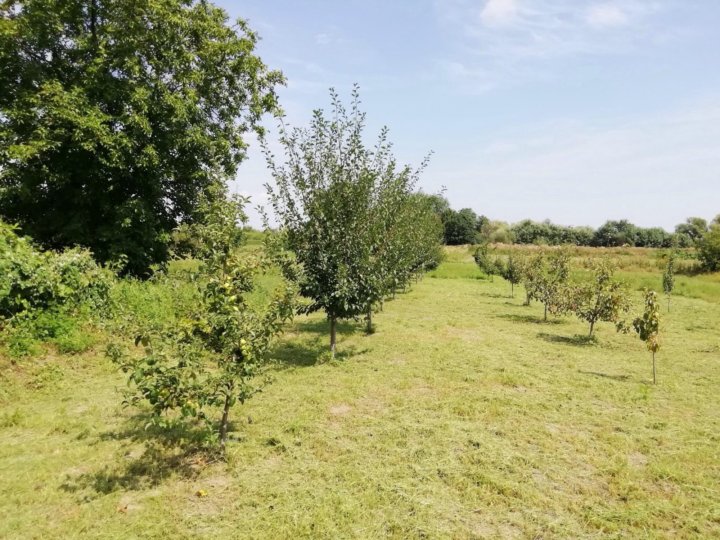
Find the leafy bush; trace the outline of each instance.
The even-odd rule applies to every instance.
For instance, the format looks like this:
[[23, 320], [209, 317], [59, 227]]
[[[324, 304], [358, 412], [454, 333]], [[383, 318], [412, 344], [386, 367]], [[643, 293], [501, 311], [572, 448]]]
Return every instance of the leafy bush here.
[[0, 317], [8, 319], [23, 311], [48, 309], [54, 307], [87, 305], [94, 309], [99, 309], [105, 306], [112, 281], [112, 272], [97, 265], [89, 251], [75, 248], [59, 253], [38, 250], [27, 237], [17, 236], [14, 227], [0, 221]]

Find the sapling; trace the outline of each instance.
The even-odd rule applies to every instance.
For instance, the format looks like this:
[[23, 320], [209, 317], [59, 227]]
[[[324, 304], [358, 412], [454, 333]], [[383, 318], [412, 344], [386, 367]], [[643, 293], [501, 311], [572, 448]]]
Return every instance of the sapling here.
[[656, 291], [648, 290], [645, 293], [645, 307], [643, 315], [634, 319], [633, 326], [640, 339], [645, 342], [648, 350], [652, 353], [653, 369], [653, 384], [656, 384], [656, 367], [655, 356], [660, 347], [658, 336], [659, 330], [660, 309]]
[[574, 287], [571, 290], [570, 310], [575, 313], [577, 317], [589, 323], [589, 337], [592, 337], [596, 323], [602, 321], [621, 324], [621, 315], [631, 309], [626, 288], [622, 283], [613, 280], [615, 265], [607, 259], [601, 259], [596, 261], [592, 260], [587, 263], [593, 274], [592, 280]]
[[675, 280], [674, 278], [675, 268], [675, 251], [670, 252], [665, 270], [663, 274], [663, 287], [664, 291], [667, 296], [668, 308], [668, 314], [670, 311], [671, 299], [671, 295], [674, 288], [674, 284]]
[[511, 297], [514, 297], [514, 285], [520, 283], [522, 276], [522, 269], [523, 265], [521, 260], [511, 254], [510, 254], [506, 263], [502, 266], [502, 270], [501, 274], [503, 278], [509, 282], [511, 286]]

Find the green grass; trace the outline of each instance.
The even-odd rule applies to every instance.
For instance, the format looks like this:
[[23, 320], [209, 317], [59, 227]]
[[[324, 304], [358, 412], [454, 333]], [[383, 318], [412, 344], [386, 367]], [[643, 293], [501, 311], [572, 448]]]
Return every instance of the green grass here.
[[[77, 355], [56, 354], [0, 364], [0, 538], [14, 538], [707, 538], [720, 536], [720, 296], [717, 276], [680, 278], [689, 294], [675, 297], [671, 313], [663, 317], [663, 347], [658, 355], [658, 386], [651, 385], [651, 357], [637, 338], [616, 334], [610, 325], [600, 325], [597, 342], [585, 342], [586, 326], [569, 317], [541, 323], [542, 306], [522, 307], [523, 289], [508, 299], [509, 287], [502, 279], [481, 280], [468, 251], [454, 248], [443, 265], [376, 315], [377, 333], [365, 337], [359, 324], [341, 323], [338, 360], [322, 362], [328, 327], [321, 314], [297, 318], [277, 347], [273, 383], [244, 406], [233, 409], [233, 436], [226, 461], [187, 451], [145, 428], [143, 414], [121, 406], [124, 379], [96, 349]], [[143, 317], [167, 317], [167, 295], [160, 286], [128, 283], [120, 297], [143, 311]], [[639, 269], [625, 276], [634, 288], [659, 277]]]

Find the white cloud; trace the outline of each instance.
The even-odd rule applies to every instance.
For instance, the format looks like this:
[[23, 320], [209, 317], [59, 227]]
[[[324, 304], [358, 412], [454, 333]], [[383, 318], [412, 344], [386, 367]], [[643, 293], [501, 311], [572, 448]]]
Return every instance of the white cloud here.
[[[552, 77], [552, 61], [578, 57], [625, 54], [656, 42], [658, 33], [653, 24], [653, 16], [672, 5], [670, 0], [617, 0], [611, 1], [583, 0], [489, 0], [480, 6], [474, 0], [436, 0], [435, 5], [440, 24], [446, 29], [453, 52], [441, 64], [461, 63], [467, 72], [477, 72], [481, 67], [485, 76], [476, 79], [481, 87]], [[613, 32], [594, 32], [589, 30], [612, 27]]]
[[512, 21], [516, 16], [518, 12], [517, 5], [515, 0], [488, 0], [480, 13], [480, 20], [486, 25], [490, 26], [506, 24]]
[[326, 33], [320, 33], [315, 35], [315, 41], [318, 45], [325, 46], [331, 44], [334, 40], [332, 36]]
[[586, 19], [589, 24], [595, 27], [612, 27], [623, 26], [629, 22], [628, 16], [619, 6], [612, 4], [598, 4], [590, 7], [587, 13]]

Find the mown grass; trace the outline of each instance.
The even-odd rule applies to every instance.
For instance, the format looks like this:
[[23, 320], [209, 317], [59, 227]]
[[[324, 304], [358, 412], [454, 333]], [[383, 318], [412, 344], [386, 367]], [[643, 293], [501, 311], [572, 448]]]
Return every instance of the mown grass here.
[[[658, 356], [659, 385], [651, 385], [651, 358], [639, 340], [601, 324], [597, 342], [582, 340], [586, 327], [570, 317], [543, 323], [541, 306], [522, 307], [522, 289], [509, 299], [507, 282], [483, 280], [466, 249], [450, 249], [447, 262], [376, 315], [377, 333], [365, 337], [359, 324], [341, 324], [338, 360], [318, 363], [326, 346], [327, 324], [321, 314], [296, 319], [275, 350], [274, 382], [244, 406], [234, 408], [233, 436], [226, 461], [174, 444], [174, 435], [145, 430], [143, 413], [120, 406], [124, 379], [97, 349], [73, 356], [53, 354], [18, 362], [0, 361], [0, 538], [692, 538], [720, 536], [720, 324], [720, 295], [717, 277], [682, 277], [690, 294], [675, 297], [672, 312], [663, 317], [663, 347]], [[128, 284], [123, 297], [151, 317], [168, 317], [165, 285]], [[645, 270], [624, 275], [635, 288], [659, 276]]]

